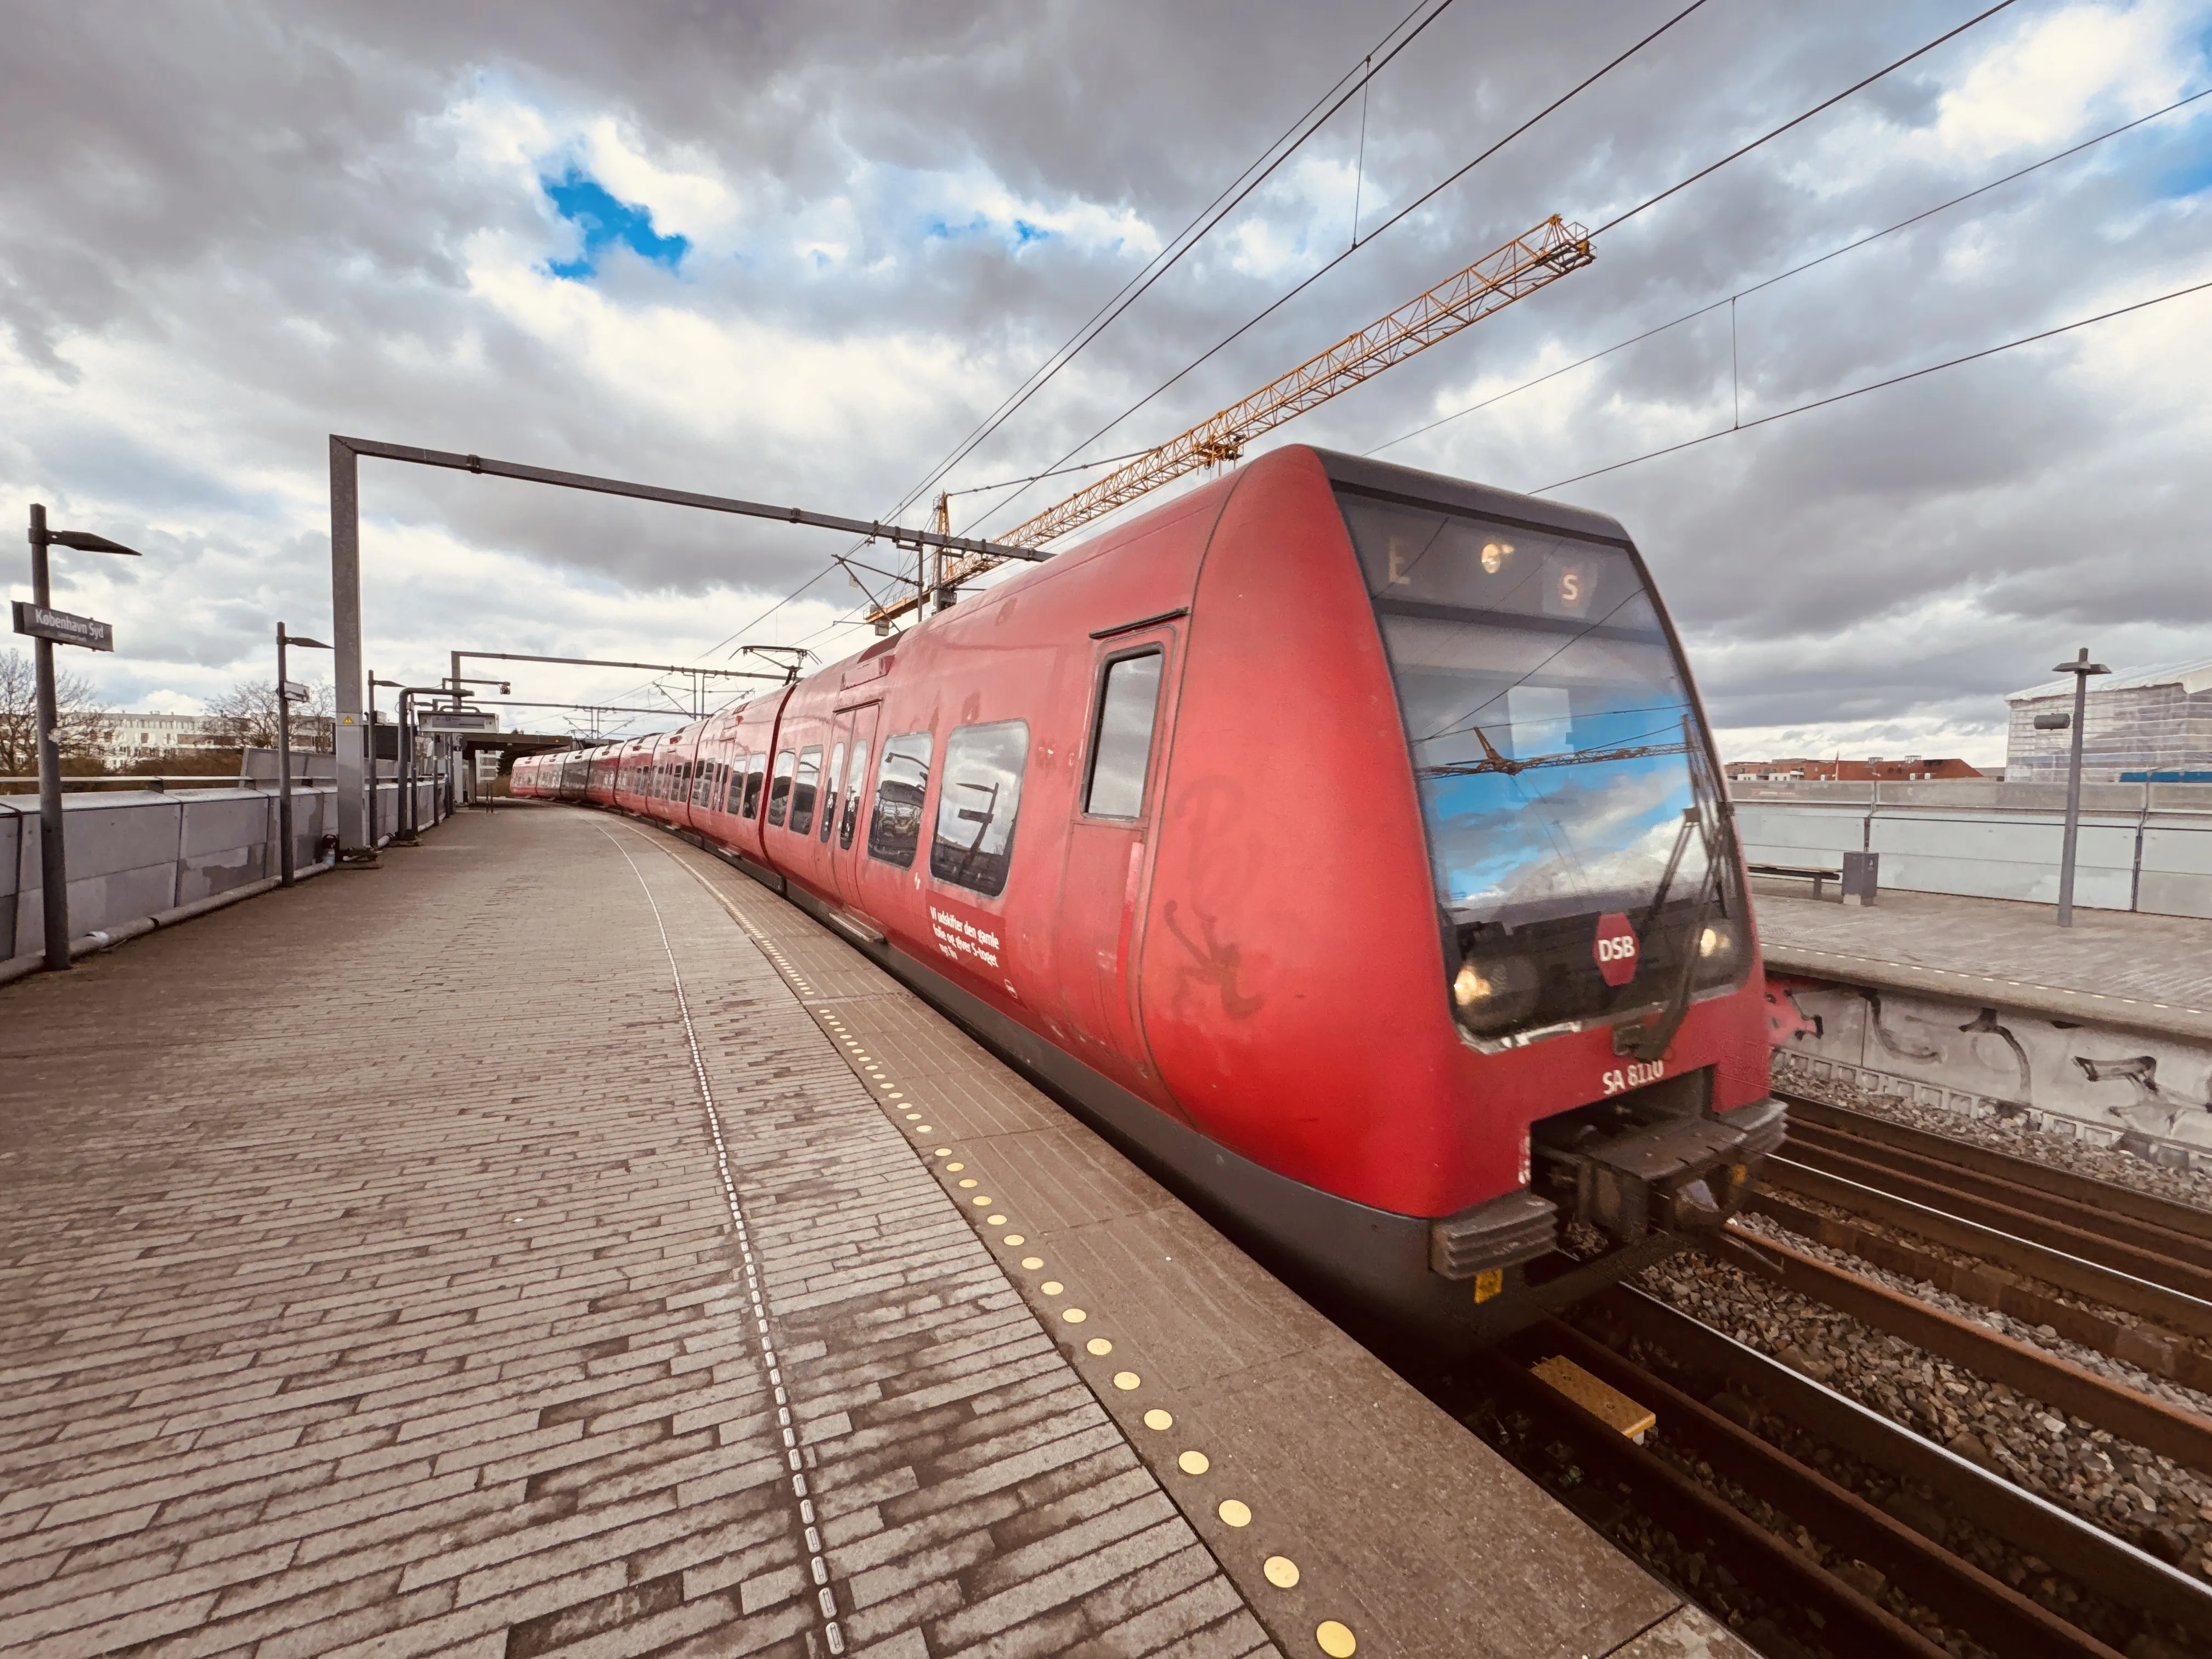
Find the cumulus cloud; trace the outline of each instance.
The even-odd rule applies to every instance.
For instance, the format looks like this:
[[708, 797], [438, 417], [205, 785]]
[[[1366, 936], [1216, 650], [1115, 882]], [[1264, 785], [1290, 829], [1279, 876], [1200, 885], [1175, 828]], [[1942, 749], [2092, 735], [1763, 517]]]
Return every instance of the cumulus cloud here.
[[[310, 632], [328, 618], [325, 434], [336, 430], [872, 516], [909, 496], [940, 457], [1371, 45], [1388, 21], [1304, 0], [1269, 7], [766, 6], [385, 3], [316, 0], [186, 13], [95, 1], [11, 7], [0, 100], [0, 475], [9, 497], [145, 548], [145, 563], [64, 559], [63, 603], [115, 620], [123, 649], [88, 665], [113, 702], [207, 697], [264, 663], [275, 617]], [[1486, 398], [1498, 401], [1386, 451], [1386, 458], [1524, 490], [2212, 275], [2212, 99], [1516, 396], [1499, 393], [2212, 82], [2205, 0], [2025, 0], [2009, 12], [1601, 240], [1598, 262], [1278, 434], [1361, 452]], [[1729, 750], [2002, 752], [2001, 696], [2085, 642], [2116, 665], [2212, 653], [2198, 599], [2212, 301], [2175, 304], [1563, 488], [1563, 496], [1619, 514], [1657, 569]], [[744, 639], [849, 651], [857, 592], [816, 533], [368, 463], [363, 469], [369, 659], [381, 676], [423, 682], [466, 646], [679, 662]], [[1893, 0], [1824, 11], [1717, 0], [1352, 258], [1097, 443], [1103, 455], [1168, 436], [1554, 211], [1595, 225], [1969, 14]], [[1032, 471], [1099, 428], [1350, 242], [1355, 192], [1367, 232], [1674, 9], [1573, 0], [1537, 9], [1459, 0], [1371, 88], [1352, 105], [950, 479], [955, 488]], [[544, 670], [518, 691], [665, 702], [640, 674]], [[981, 527], [1001, 528], [1050, 498], [1039, 488]]]

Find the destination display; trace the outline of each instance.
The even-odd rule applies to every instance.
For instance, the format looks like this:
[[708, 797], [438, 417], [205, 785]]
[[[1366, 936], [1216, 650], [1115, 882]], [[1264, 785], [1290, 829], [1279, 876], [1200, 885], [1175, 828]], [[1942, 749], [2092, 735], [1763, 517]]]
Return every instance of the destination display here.
[[112, 627], [105, 622], [18, 600], [13, 603], [15, 633], [98, 651], [114, 650]]
[[498, 716], [488, 711], [448, 710], [425, 711], [417, 720], [418, 729], [427, 732], [477, 732], [498, 730]]

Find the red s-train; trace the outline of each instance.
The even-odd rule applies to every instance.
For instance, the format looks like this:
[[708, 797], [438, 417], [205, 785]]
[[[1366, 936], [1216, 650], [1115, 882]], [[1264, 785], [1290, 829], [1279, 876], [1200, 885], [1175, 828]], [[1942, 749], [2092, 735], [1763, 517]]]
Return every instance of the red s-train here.
[[1353, 1314], [1442, 1335], [1510, 1322], [1656, 1259], [1735, 1211], [1784, 1125], [1770, 1092], [1759, 956], [1711, 739], [1670, 626], [1633, 544], [1610, 518], [1413, 471], [1294, 447], [1280, 450], [939, 613], [797, 684], [672, 734], [517, 763], [514, 793], [590, 801], [662, 822], [727, 857], [829, 924], [1043, 1083], [1249, 1248]]

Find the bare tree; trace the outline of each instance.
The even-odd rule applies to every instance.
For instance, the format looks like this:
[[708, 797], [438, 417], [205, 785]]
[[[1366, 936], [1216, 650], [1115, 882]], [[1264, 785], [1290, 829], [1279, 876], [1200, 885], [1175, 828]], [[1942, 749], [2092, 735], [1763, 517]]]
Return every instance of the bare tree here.
[[[210, 701], [208, 713], [221, 723], [209, 743], [230, 749], [258, 748], [274, 749], [278, 742], [278, 701], [276, 683], [246, 680]], [[291, 714], [291, 742], [295, 751], [334, 752], [335, 744], [334, 691], [328, 684], [310, 685], [310, 701], [295, 704]]]
[[[31, 777], [38, 770], [35, 673], [33, 658], [12, 648], [0, 654], [0, 776]], [[64, 671], [57, 672], [57, 705], [60, 718], [58, 740], [64, 772], [81, 773], [101, 771], [97, 751], [112, 718], [95, 706], [93, 684], [82, 676]]]

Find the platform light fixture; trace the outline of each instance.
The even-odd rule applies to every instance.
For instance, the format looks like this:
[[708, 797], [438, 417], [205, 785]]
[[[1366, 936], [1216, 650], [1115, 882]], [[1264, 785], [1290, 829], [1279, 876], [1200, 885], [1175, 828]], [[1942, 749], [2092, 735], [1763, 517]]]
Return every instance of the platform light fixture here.
[[89, 532], [49, 530], [42, 502], [29, 507], [28, 539], [30, 543], [33, 600], [15, 605], [14, 631], [33, 637], [35, 674], [36, 742], [39, 776], [43, 923], [46, 968], [53, 972], [70, 968], [64, 813], [58, 756], [59, 720], [53, 645], [63, 642], [95, 650], [113, 651], [112, 627], [93, 618], [52, 609], [48, 553], [49, 546], [139, 557], [139, 551]]
[[2089, 677], [2108, 674], [2111, 669], [2101, 664], [2090, 662], [2087, 647], [2081, 647], [2075, 659], [2055, 665], [2054, 672], [2075, 677], [2057, 923], [2063, 927], [2071, 927], [2072, 921], [2081, 784], [2087, 686]]
[[308, 701], [308, 688], [289, 680], [287, 653], [290, 647], [331, 650], [328, 643], [289, 633], [281, 619], [276, 624], [277, 678], [277, 736], [279, 787], [280, 885], [289, 888], [296, 884], [296, 864], [293, 836], [292, 775], [289, 706], [295, 702]]

